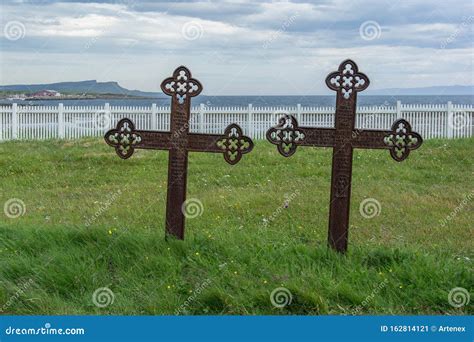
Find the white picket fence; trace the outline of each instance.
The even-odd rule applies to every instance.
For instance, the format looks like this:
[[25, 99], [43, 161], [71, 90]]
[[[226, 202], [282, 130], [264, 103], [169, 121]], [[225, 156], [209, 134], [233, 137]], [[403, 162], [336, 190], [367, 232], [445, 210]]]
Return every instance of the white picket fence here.
[[[0, 106], [0, 140], [75, 139], [88, 136], [101, 136], [120, 119], [126, 117], [130, 118], [138, 129], [169, 131], [170, 108], [153, 105], [148, 107], [124, 106], [110, 106], [107, 102], [104, 106], [65, 106], [61, 103], [57, 106], [26, 106], [14, 104], [7, 106]], [[377, 129], [389, 129], [396, 118], [406, 118], [412, 125], [413, 129], [421, 134], [425, 139], [436, 138], [460, 138], [473, 136], [474, 126], [474, 105], [458, 105], [450, 103], [437, 105], [427, 104], [420, 105], [402, 104], [399, 100], [396, 106], [363, 106], [357, 108], [356, 128]], [[243, 107], [209, 107], [202, 104], [192, 108], [190, 130], [194, 132], [221, 134], [229, 123], [237, 123], [243, 128], [245, 133], [255, 139], [264, 139], [267, 129], [276, 124], [280, 115], [288, 113], [296, 116], [301, 126], [322, 127], [333, 127], [335, 107], [305, 107], [300, 105], [289, 107], [254, 107], [250, 104]]]

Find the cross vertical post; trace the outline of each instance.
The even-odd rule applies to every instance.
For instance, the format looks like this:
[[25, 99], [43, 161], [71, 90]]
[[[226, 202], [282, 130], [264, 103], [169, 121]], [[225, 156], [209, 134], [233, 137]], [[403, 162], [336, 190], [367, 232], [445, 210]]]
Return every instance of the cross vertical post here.
[[337, 71], [329, 75], [326, 79], [326, 83], [329, 88], [337, 91], [336, 99], [335, 128], [334, 146], [333, 151], [331, 184], [330, 205], [328, 237], [328, 242], [330, 246], [339, 251], [347, 251], [349, 218], [353, 151], [351, 140], [355, 125], [357, 96], [357, 92], [366, 89], [369, 84], [369, 80], [366, 75], [359, 73], [357, 65], [351, 61], [347, 60], [342, 63]]
[[171, 147], [169, 151], [168, 174], [168, 182], [166, 216], [166, 231], [168, 235], [172, 235], [180, 239], [184, 239], [184, 216], [181, 211], [174, 208], [180, 208], [185, 201], [186, 195], [187, 173], [188, 155], [187, 146], [189, 129], [190, 107], [191, 102], [189, 97], [198, 95], [202, 91], [202, 86], [197, 80], [193, 80], [190, 73], [180, 67], [174, 71], [173, 77], [165, 79], [161, 84], [161, 88], [164, 93], [172, 96], [171, 104], [170, 123], [170, 139]]

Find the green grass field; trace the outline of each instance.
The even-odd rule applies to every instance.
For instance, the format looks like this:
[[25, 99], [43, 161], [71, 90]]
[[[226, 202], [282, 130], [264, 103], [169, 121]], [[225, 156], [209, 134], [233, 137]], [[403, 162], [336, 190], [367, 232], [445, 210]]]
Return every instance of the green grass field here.
[[[188, 199], [195, 198], [203, 203], [202, 215], [187, 219], [186, 241], [164, 241], [164, 225], [167, 173], [167, 152], [138, 150], [128, 161], [121, 160], [100, 138], [68, 142], [8, 142], [0, 144], [1, 205], [14, 198], [24, 202], [26, 210], [19, 218], [10, 218], [1, 211], [0, 219], [0, 310], [5, 314], [363, 314], [473, 314], [472, 302], [459, 308], [449, 305], [448, 294], [455, 287], [473, 290], [473, 162], [474, 140], [428, 140], [403, 163], [394, 162], [387, 151], [356, 150], [354, 156], [349, 249], [347, 255], [338, 255], [326, 248], [331, 159], [332, 150], [320, 148], [299, 148], [292, 158], [281, 158], [274, 146], [262, 141], [235, 166], [228, 165], [220, 154], [191, 153], [189, 162]], [[272, 305], [270, 295], [279, 286], [291, 292], [292, 303], [281, 308]], [[369, 197], [380, 202], [380, 209], [374, 218], [364, 218], [359, 209], [361, 202]], [[92, 294], [102, 286], [112, 290], [114, 301], [105, 307], [95, 305]], [[286, 198], [289, 208], [282, 208]]]

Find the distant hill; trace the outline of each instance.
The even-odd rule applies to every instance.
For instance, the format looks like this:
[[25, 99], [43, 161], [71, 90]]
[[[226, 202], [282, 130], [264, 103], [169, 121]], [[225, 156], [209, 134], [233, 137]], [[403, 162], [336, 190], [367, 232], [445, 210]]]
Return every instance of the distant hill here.
[[26, 84], [8, 85], [0, 86], [0, 91], [16, 91], [26, 93], [30, 93], [46, 89], [55, 90], [61, 92], [77, 93], [111, 94], [129, 95], [147, 97], [163, 97], [164, 95], [159, 92], [145, 92], [137, 90], [130, 90], [122, 87], [116, 82], [98, 82], [95, 80], [85, 80], [87, 81], [69, 82], [64, 82], [45, 84], [34, 84], [30, 85]]
[[470, 95], [474, 96], [474, 85], [468, 86], [455, 85], [453, 86], [437, 86], [414, 88], [393, 88], [381, 89], [369, 90], [363, 95]]
[[[37, 91], [49, 89], [65, 93], [65, 92], [83, 94], [110, 94], [138, 96], [152, 98], [161, 98], [165, 97], [163, 93], [159, 92], [146, 92], [138, 90], [131, 90], [124, 88], [114, 81], [106, 82], [98, 82], [95, 80], [85, 80], [87, 81], [69, 82], [64, 82], [45, 84], [26, 84], [8, 85], [0, 86], [0, 91], [13, 91], [25, 93], [32, 93]], [[456, 86], [438, 86], [414, 88], [401, 88], [369, 89], [361, 94], [363, 95], [470, 95], [474, 96], [474, 85], [468, 86], [454, 85]]]

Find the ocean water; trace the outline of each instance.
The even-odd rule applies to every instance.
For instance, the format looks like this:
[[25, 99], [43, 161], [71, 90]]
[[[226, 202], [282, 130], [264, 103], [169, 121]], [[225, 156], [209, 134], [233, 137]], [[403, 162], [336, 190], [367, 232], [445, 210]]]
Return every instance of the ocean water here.
[[[246, 106], [250, 103], [254, 106], [295, 106], [299, 103], [303, 106], [335, 106], [335, 95], [319, 96], [198, 96], [191, 101], [194, 106], [203, 103], [208, 106]], [[394, 106], [399, 99], [403, 104], [446, 104], [449, 100], [454, 104], [463, 104], [474, 105], [474, 95], [444, 95], [440, 96], [424, 95], [397, 96], [375, 95], [358, 95], [358, 106]], [[153, 102], [160, 106], [166, 106], [170, 104], [170, 97], [162, 97], [164, 98], [144, 99], [113, 99], [63, 100], [18, 101], [0, 100], [0, 104], [10, 104], [14, 102], [25, 105], [56, 105], [59, 103], [63, 103], [68, 106], [100, 106], [107, 102], [111, 105], [126, 106], [150, 106]]]

